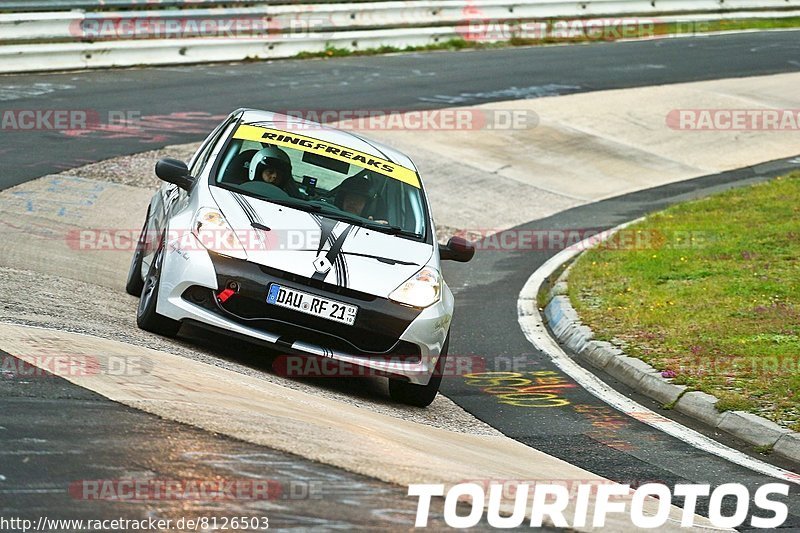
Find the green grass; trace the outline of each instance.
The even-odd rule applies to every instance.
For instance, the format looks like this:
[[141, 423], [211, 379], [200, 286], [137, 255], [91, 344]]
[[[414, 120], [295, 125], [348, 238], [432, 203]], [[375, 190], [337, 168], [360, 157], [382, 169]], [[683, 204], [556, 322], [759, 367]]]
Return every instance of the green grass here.
[[326, 46], [325, 51], [315, 52], [300, 52], [295, 57], [299, 59], [354, 56], [370, 56], [390, 53], [444, 50], [478, 49], [495, 48], [506, 46], [504, 43], [486, 43], [470, 41], [458, 38], [443, 41], [443, 42], [417, 46], [409, 46], [402, 48], [384, 45], [376, 48], [360, 49], [352, 49], [330, 46]]
[[780, 18], [736, 19], [712, 21], [695, 21], [690, 24], [684, 23], [670, 23], [655, 26], [655, 34], [659, 35], [670, 34], [702, 33], [724, 31], [781, 29], [800, 27], [800, 17], [787, 17]]
[[755, 452], [764, 455], [770, 455], [773, 451], [773, 446], [771, 445], [761, 445], [759, 446], [755, 446], [753, 449]]
[[583, 320], [602, 338], [617, 338], [627, 342], [626, 352], [653, 365], [657, 370], [675, 372], [674, 382], [718, 396], [719, 410], [742, 410], [759, 414], [792, 429], [800, 430], [800, 171], [790, 176], [675, 206], [647, 218], [604, 245], [583, 254], [574, 265], [569, 278], [569, 297]]

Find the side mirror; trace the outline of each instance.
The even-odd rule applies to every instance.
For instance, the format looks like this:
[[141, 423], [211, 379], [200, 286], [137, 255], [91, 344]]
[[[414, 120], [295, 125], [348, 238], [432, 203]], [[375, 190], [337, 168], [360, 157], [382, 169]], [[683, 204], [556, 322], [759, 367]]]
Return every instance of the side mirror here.
[[160, 160], [156, 163], [155, 172], [158, 177], [164, 181], [174, 184], [183, 189], [188, 190], [193, 186], [195, 179], [189, 175], [189, 171], [187, 165], [182, 161], [169, 158], [165, 158]]
[[455, 236], [450, 238], [446, 245], [439, 245], [440, 259], [445, 260], [452, 260], [460, 262], [468, 262], [473, 258], [475, 251], [474, 245], [462, 237]]

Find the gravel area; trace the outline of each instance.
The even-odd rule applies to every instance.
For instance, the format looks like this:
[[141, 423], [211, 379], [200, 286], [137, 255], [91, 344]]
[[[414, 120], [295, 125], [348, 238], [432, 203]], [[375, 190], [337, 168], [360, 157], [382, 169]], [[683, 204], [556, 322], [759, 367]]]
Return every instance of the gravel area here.
[[60, 175], [73, 176], [115, 183], [137, 187], [155, 189], [160, 183], [154, 173], [154, 168], [157, 161], [162, 158], [168, 157], [188, 162], [201, 143], [189, 143], [185, 144], [168, 146], [164, 148], [126, 156], [122, 156], [98, 162], [62, 172]]

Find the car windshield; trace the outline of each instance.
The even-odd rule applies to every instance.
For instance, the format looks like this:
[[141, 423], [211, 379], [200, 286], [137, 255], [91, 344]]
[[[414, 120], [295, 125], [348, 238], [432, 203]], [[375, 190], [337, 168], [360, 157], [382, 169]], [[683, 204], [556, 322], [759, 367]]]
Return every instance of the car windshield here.
[[424, 238], [426, 234], [426, 215], [419, 178], [416, 172], [387, 160], [334, 144], [303, 135], [251, 125], [239, 125], [221, 159], [214, 179], [216, 184], [246, 195], [304, 210], [317, 212], [321, 215], [369, 227], [392, 234], [414, 238]]

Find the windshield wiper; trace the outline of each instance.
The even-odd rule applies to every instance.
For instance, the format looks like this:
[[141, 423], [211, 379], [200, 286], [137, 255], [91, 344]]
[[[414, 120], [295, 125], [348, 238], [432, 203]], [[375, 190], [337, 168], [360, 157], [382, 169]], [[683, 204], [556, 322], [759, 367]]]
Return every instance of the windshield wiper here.
[[393, 235], [397, 235], [416, 238], [421, 238], [421, 235], [415, 232], [408, 231], [398, 226], [390, 225], [362, 219], [342, 212], [335, 212], [325, 208], [325, 206], [309, 203], [301, 200], [287, 199], [269, 199], [270, 202], [291, 207], [296, 207], [303, 210], [319, 212], [325, 217], [343, 222]]
[[408, 231], [399, 226], [377, 223], [379, 222], [365, 222], [363, 226], [370, 229], [374, 229], [381, 232], [386, 233], [393, 235], [398, 235], [419, 238], [421, 238], [421, 235], [415, 232]]
[[297, 208], [306, 211], [311, 211], [318, 212], [322, 210], [322, 207], [316, 204], [312, 204], [307, 202], [308, 201], [293, 199], [272, 199], [264, 198], [269, 202], [289, 207]]

